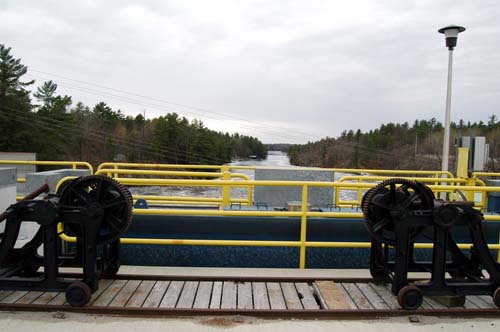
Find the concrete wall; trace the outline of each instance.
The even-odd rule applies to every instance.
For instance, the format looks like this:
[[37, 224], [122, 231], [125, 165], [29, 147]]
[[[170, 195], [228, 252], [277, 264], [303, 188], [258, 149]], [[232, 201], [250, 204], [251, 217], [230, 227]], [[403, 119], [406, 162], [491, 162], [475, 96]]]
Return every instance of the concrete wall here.
[[[12, 204], [16, 203], [16, 179], [17, 177], [15, 168], [10, 168], [0, 167], [0, 214], [4, 211]], [[0, 225], [0, 233], [4, 231], [5, 225], [3, 221]]]
[[[22, 152], [0, 152], [0, 160], [11, 160], [32, 161], [36, 161], [36, 153]], [[27, 173], [30, 173], [38, 171], [36, 165], [16, 165], [0, 164], [0, 167], [15, 167], [17, 170], [17, 177], [21, 178], [25, 178]], [[26, 192], [24, 183], [18, 183], [17, 186], [17, 190], [20, 194]]]
[[48, 184], [51, 193], [55, 193], [57, 183], [64, 177], [73, 176], [77, 177], [90, 175], [90, 171], [86, 169], [62, 169], [60, 170], [49, 171], [34, 173], [30, 173], [26, 175], [26, 191], [29, 193], [34, 191], [44, 184]]
[[[262, 169], [260, 168], [255, 170], [255, 180], [262, 180], [291, 181], [305, 181], [334, 182], [334, 172], [322, 170], [305, 170], [295, 169], [291, 170], [277, 169]], [[254, 188], [254, 202], [264, 202], [274, 207], [283, 207], [287, 206], [287, 202], [294, 201], [301, 201], [301, 195], [302, 189], [300, 186], [296, 187], [269, 187], [259, 186]], [[319, 188], [309, 188], [308, 195], [310, 207], [324, 207], [333, 202], [333, 188]]]

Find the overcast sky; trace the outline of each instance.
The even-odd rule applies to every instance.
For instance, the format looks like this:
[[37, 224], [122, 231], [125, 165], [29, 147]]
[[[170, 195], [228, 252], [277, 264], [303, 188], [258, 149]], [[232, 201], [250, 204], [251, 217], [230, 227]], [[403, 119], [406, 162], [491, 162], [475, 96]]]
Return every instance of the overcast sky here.
[[135, 115], [145, 110], [148, 119], [174, 111], [189, 118], [198, 117], [211, 129], [251, 134], [266, 142], [286, 142], [301, 143], [327, 136], [336, 137], [345, 129], [371, 130], [387, 122], [408, 122], [435, 117], [443, 123], [446, 91], [447, 55], [443, 35], [437, 33], [438, 28], [451, 24], [463, 25], [468, 29], [460, 35], [454, 55], [452, 120], [487, 121], [491, 114], [500, 115], [500, 1], [448, 1], [428, 0], [358, 1], [354, 0], [332, 1], [186, 1], [42, 1], [0, 0], [0, 42], [12, 48], [12, 53], [29, 67], [29, 75], [39, 83], [52, 78], [59, 86], [59, 93], [73, 95], [73, 102], [81, 101], [90, 107], [101, 100], [126, 114]]

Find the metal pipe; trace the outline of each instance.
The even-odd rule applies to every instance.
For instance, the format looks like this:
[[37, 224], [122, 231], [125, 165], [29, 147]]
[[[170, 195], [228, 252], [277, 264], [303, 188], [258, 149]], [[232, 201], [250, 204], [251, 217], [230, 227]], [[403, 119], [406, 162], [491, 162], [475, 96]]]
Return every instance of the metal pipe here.
[[451, 102], [452, 80], [452, 75], [453, 53], [453, 49], [451, 48], [449, 49], [448, 70], [447, 91], [446, 102], [445, 123], [443, 145], [442, 168], [443, 172], [448, 170], [449, 155], [450, 135]]

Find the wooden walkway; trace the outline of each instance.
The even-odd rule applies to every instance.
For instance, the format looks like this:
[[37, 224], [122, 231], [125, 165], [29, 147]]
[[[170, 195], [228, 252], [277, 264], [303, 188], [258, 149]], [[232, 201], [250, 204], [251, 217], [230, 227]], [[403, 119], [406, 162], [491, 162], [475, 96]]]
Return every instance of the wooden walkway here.
[[[368, 282], [338, 282], [330, 281], [292, 282], [190, 281], [147, 280], [118, 280], [102, 280], [98, 291], [93, 294], [91, 301], [87, 308], [96, 308], [161, 309], [173, 309], [225, 311], [230, 310], [264, 310], [268, 311], [279, 310], [307, 311], [372, 310], [394, 310], [400, 309], [395, 296], [391, 294], [387, 285], [381, 285]], [[10, 304], [19, 307], [42, 308], [47, 309], [64, 306], [69, 307], [65, 300], [65, 294], [61, 292], [11, 291], [0, 291], [0, 308], [8, 308]], [[490, 296], [468, 296], [464, 306], [455, 308], [459, 310], [476, 309], [497, 309]], [[430, 309], [432, 310], [447, 309], [447, 307], [434, 299], [426, 297], [420, 310]]]

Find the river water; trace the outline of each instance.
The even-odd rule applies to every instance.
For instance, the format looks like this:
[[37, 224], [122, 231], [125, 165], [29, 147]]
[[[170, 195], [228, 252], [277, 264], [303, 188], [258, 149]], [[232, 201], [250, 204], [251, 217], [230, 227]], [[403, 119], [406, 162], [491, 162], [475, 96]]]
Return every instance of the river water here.
[[[133, 194], [148, 195], [179, 196], [188, 197], [192, 196], [199, 197], [221, 197], [221, 189], [217, 187], [186, 187], [172, 186], [164, 187], [152, 186], [150, 187], [135, 187], [130, 189]], [[293, 167], [290, 163], [287, 154], [280, 151], [269, 151], [267, 160], [255, 160], [251, 159], [245, 160], [236, 160], [229, 164], [233, 166], [242, 166]], [[231, 197], [236, 198], [242, 198], [246, 197], [246, 189], [240, 188], [235, 188], [231, 190]], [[252, 180], [255, 178], [253, 170], [237, 169], [232, 172], [246, 174]]]
[[[217, 187], [191, 187], [171, 186], [165, 187], [153, 186], [151, 187], [132, 187], [130, 189], [133, 194], [146, 195], [178, 196], [187, 197], [221, 197], [221, 189]], [[245, 160], [236, 160], [229, 164], [235, 166], [277, 167], [282, 167], [301, 168], [296, 166], [291, 165], [288, 157], [286, 153], [279, 151], [269, 151], [267, 159], [263, 160], [255, 160], [251, 159]], [[231, 198], [245, 198], [247, 194], [247, 188], [233, 188], [231, 191]], [[234, 169], [232, 173], [243, 173], [253, 180], [255, 175], [253, 170], [239, 169]], [[341, 199], [354, 199], [356, 195], [354, 192], [346, 191], [341, 191]], [[334, 178], [336, 180], [347, 174], [336, 172]]]

